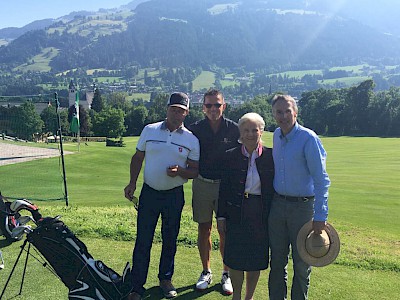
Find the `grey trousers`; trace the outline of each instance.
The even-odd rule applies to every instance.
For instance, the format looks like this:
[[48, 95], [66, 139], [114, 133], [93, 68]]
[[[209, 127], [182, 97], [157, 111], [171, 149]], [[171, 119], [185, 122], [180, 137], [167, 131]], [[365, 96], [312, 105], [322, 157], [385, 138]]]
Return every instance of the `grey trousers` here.
[[287, 300], [287, 279], [288, 277], [287, 268], [290, 249], [292, 250], [292, 256], [294, 269], [293, 282], [291, 292], [291, 300], [304, 300], [308, 298], [308, 291], [310, 279], [311, 267], [301, 260], [297, 251], [296, 241], [298, 233], [302, 226], [313, 218], [313, 214], [314, 200], [309, 200], [306, 202], [291, 202], [278, 197], [274, 197], [271, 207], [269, 218], [269, 232], [271, 255], [269, 281], [269, 300]]

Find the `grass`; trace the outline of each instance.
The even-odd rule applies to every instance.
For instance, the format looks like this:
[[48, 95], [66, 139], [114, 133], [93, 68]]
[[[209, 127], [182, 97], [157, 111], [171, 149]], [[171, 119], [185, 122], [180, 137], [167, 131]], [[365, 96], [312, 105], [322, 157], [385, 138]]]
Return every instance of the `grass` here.
[[136, 78], [140, 80], [140, 79], [144, 79], [145, 75], [145, 71], [147, 71], [148, 78], [149, 77], [154, 77], [159, 76], [159, 70], [158, 70], [154, 68], [147, 68], [143, 69], [140, 69]]
[[213, 72], [207, 71], [202, 71], [202, 72], [193, 82], [193, 90], [195, 91], [205, 89], [209, 89], [209, 88], [214, 86], [215, 79], [215, 75]]
[[267, 76], [271, 76], [273, 75], [277, 76], [281, 75], [282, 76], [286, 76], [289, 78], [299, 78], [299, 79], [306, 75], [322, 75], [322, 70], [301, 70], [299, 71], [291, 71], [283, 72], [269, 75]]
[[358, 84], [366, 80], [371, 79], [371, 77], [367, 76], [351, 76], [347, 77], [337, 78], [332, 79], [318, 80], [319, 84], [324, 85], [334, 85], [336, 82], [344, 84], [347, 86], [350, 86]]
[[221, 85], [223, 88], [230, 87], [237, 85], [239, 85], [239, 82], [232, 80], [220, 80]]
[[151, 93], [132, 93], [132, 95], [127, 97], [127, 99], [134, 100], [143, 99], [145, 101], [150, 101], [151, 95]]
[[[397, 299], [400, 289], [398, 284], [399, 276], [396, 272], [366, 270], [334, 264], [323, 268], [314, 268], [311, 282], [310, 299], [321, 299], [325, 300], [336, 299], [350, 300], [355, 299], [371, 299], [372, 294], [382, 300]], [[198, 253], [196, 248], [178, 247], [176, 258], [176, 268], [174, 280], [181, 300], [198, 299], [204, 300], [229, 299], [231, 298], [221, 295], [218, 282], [219, 272], [215, 271], [215, 281], [205, 293], [200, 293], [194, 290], [194, 285], [200, 272]], [[30, 258], [23, 288], [21, 299], [28, 300], [45, 299], [66, 299], [67, 290], [59, 280], [52, 274], [42, 267], [40, 263], [34, 259]], [[105, 248], [105, 239], [84, 238], [83, 240], [94, 257], [101, 260], [121, 274], [126, 262], [131, 260], [133, 242], [117, 242], [109, 239]], [[144, 299], [151, 300], [163, 299], [158, 287], [157, 275], [159, 256], [161, 245], [155, 242], [152, 249], [150, 267], [146, 286], [147, 290]], [[19, 292], [21, 275], [25, 254], [18, 264], [16, 271], [3, 299], [10, 299]], [[19, 252], [20, 241], [6, 248], [7, 252], [3, 251], [6, 264], [3, 272], [10, 270]], [[268, 271], [262, 271], [259, 283], [256, 292], [255, 299], [267, 299], [267, 289]], [[221, 266], [217, 251], [213, 250], [211, 262], [213, 266]], [[0, 287], [3, 287], [9, 271], [0, 277]], [[291, 264], [288, 271], [292, 274]]]
[[334, 71], [343, 70], [348, 72], [352, 72], [356, 74], [358, 74], [362, 72], [363, 68], [367, 67], [371, 67], [370, 66], [369, 64], [362, 64], [360, 65], [348, 66], [334, 67], [329, 69], [329, 71]]
[[[343, 137], [323, 137], [323, 142], [328, 154], [327, 168], [332, 182], [329, 201], [330, 209], [329, 222], [335, 226], [341, 237], [341, 253], [333, 264], [323, 268], [314, 268], [311, 280], [310, 299], [372, 299], [397, 299], [400, 292], [400, 241], [399, 237], [400, 219], [400, 188], [397, 182], [400, 177], [400, 162], [396, 159], [400, 143], [399, 138]], [[123, 139], [127, 146], [122, 148], [105, 147], [104, 143], [88, 143], [88, 146], [81, 145], [79, 153], [65, 156], [70, 206], [66, 207], [59, 202], [37, 202], [43, 215], [48, 216], [61, 215], [63, 220], [79, 238], [87, 244], [89, 251], [96, 259], [101, 259], [120, 274], [126, 262], [131, 260], [131, 254], [136, 234], [136, 212], [123, 196], [123, 189], [128, 181], [129, 162], [137, 141], [135, 137]], [[183, 213], [179, 238], [174, 282], [179, 292], [180, 299], [229, 299], [220, 294], [218, 280], [221, 264], [217, 247], [217, 239], [215, 227], [213, 233], [212, 266], [216, 277], [210, 290], [203, 294], [192, 290], [201, 269], [196, 245], [197, 227], [191, 216], [191, 183], [185, 184], [186, 202]], [[67, 290], [34, 259], [30, 259], [22, 299], [65, 299]], [[46, 163], [55, 158], [0, 167], [0, 188], [6, 196], [12, 189], [21, 190], [25, 185], [18, 179], [23, 173], [36, 174], [38, 170], [46, 170], [47, 178], [41, 182], [42, 190], [49, 190], [56, 185], [52, 179], [56, 175]], [[158, 262], [161, 244], [159, 227], [155, 234], [151, 265], [148, 277], [146, 299], [162, 299], [157, 283]], [[18, 254], [21, 241], [8, 246], [0, 240], [6, 266], [0, 277], [0, 288], [4, 286], [5, 281]], [[265, 299], [267, 295], [267, 283], [268, 271], [263, 271], [256, 292], [256, 299]], [[9, 299], [18, 292], [20, 281], [20, 272], [12, 280], [5, 299]], [[75, 144], [65, 143], [64, 151], [78, 151]], [[269, 132], [263, 139], [268, 146], [271, 142], [271, 136]], [[32, 181], [36, 180], [34, 176], [30, 176]], [[21, 260], [19, 268], [24, 266]]]
[[89, 75], [93, 75], [95, 71], [104, 71], [107, 69], [102, 68], [99, 68], [95, 69], [90, 69], [86, 71], [86, 74]]
[[40, 54], [36, 55], [32, 58], [30, 63], [26, 63], [21, 65], [15, 69], [21, 71], [25, 72], [29, 71], [36, 72], [48, 72], [52, 69], [49, 65], [49, 64], [52, 59], [58, 55], [58, 49], [57, 49], [53, 47], [49, 47], [43, 49]]

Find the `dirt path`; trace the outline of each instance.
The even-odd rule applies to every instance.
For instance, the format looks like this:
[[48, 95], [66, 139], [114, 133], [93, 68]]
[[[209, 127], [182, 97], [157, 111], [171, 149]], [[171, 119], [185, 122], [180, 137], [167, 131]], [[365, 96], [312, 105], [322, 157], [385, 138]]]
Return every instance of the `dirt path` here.
[[[26, 146], [15, 145], [7, 143], [0, 142], [0, 166], [10, 164], [18, 163], [33, 160], [60, 156], [60, 152], [58, 148], [52, 149], [43, 148]], [[64, 155], [73, 153], [74, 152], [64, 151]]]

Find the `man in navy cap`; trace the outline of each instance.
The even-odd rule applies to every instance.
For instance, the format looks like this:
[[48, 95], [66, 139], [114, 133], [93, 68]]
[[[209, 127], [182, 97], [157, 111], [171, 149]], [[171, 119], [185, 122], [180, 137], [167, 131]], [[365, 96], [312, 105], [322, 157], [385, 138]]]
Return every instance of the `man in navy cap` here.
[[132, 282], [132, 290], [127, 300], [140, 300], [145, 290], [144, 285], [147, 278], [150, 259], [150, 252], [156, 226], [160, 215], [162, 216], [162, 247], [158, 277], [163, 294], [167, 298], [177, 297], [177, 292], [171, 281], [174, 271], [174, 259], [176, 251], [176, 240], [179, 232], [181, 215], [184, 204], [183, 184], [189, 179], [197, 177], [200, 152], [198, 139], [188, 130], [184, 127], [183, 122], [189, 111], [189, 97], [183, 93], [172, 93], [168, 101], [167, 118], [163, 121], [147, 125], [143, 130], [137, 144], [136, 151], [131, 160], [130, 169], [130, 180], [124, 191], [125, 197], [131, 200], [136, 189], [136, 184], [142, 165], [145, 159], [144, 174], [144, 181], [139, 200], [137, 223], [137, 236], [133, 253]]

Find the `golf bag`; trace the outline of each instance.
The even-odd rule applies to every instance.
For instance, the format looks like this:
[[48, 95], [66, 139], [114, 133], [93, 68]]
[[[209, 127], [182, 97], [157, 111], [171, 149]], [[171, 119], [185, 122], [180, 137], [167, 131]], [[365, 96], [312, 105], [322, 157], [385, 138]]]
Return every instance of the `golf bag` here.
[[56, 218], [47, 217], [36, 222], [37, 227], [27, 235], [28, 240], [45, 258], [65, 285], [69, 290], [68, 299], [84, 299], [88, 300], [92, 299], [109, 300], [125, 299], [129, 293], [131, 288], [130, 271], [129, 263], [127, 263], [122, 276], [118, 274], [113, 270], [105, 265], [102, 261], [94, 259], [87, 250], [86, 245], [74, 235], [66, 225], [57, 216]]
[[[24, 225], [30, 221], [40, 220], [41, 216], [38, 210], [38, 207], [33, 204], [27, 200], [23, 199], [19, 199], [12, 202], [6, 201], [4, 197], [0, 193], [0, 236], [2, 235], [6, 237], [7, 240], [16, 241], [21, 239], [23, 235], [25, 229], [30, 226], [26, 226]], [[33, 216], [22, 216], [20, 213], [21, 210], [28, 210]]]

